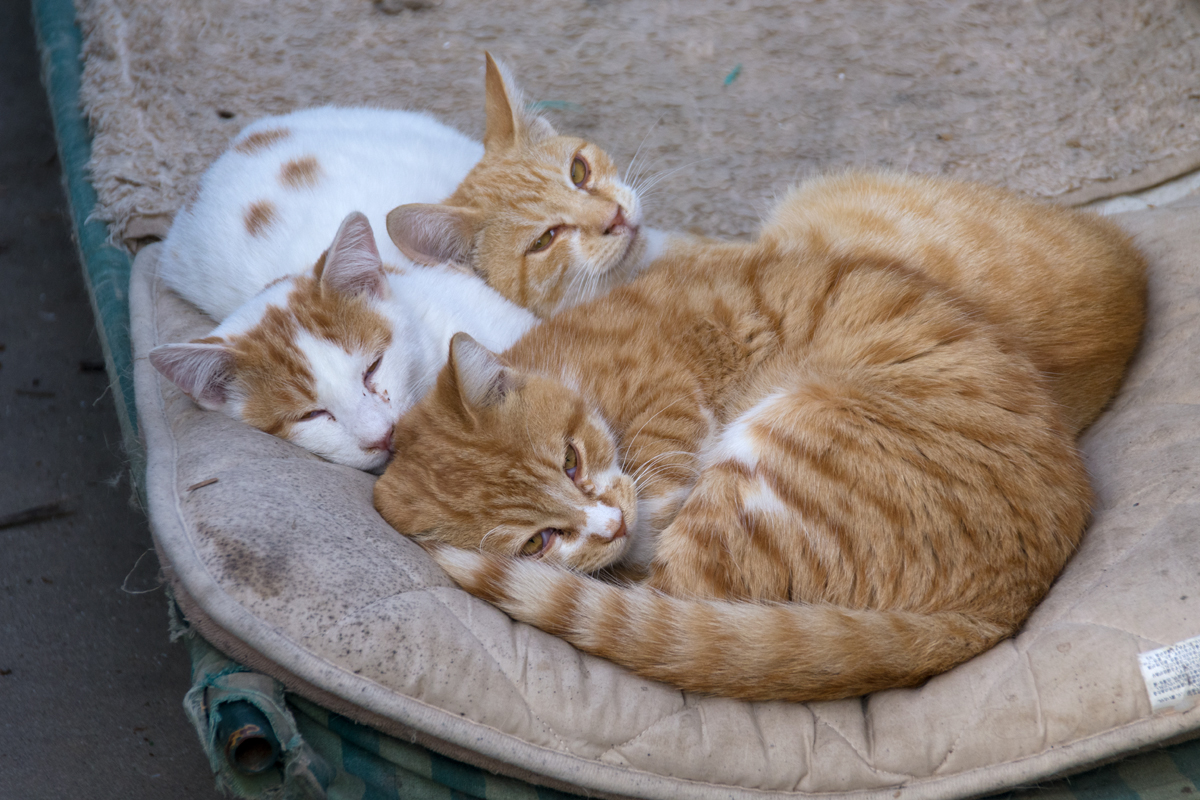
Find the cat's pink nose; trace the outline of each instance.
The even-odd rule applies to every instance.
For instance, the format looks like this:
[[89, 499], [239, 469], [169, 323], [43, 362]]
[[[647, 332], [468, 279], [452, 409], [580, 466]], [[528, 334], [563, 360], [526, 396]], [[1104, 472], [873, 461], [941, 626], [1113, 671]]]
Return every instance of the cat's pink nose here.
[[626, 536], [627, 534], [627, 527], [624, 520], [623, 514], [622, 514], [619, 521], [619, 526], [615, 533], [614, 532], [611, 538], [614, 542], [615, 541]]
[[388, 452], [389, 454], [393, 452], [393, 443], [394, 425], [387, 432], [385, 436], [371, 446], [369, 449], [374, 450], [379, 450]]
[[636, 226], [629, 224], [624, 216], [623, 209], [618, 205], [614, 215], [604, 233], [610, 235], [631, 232], [636, 232]]
[[627, 535], [627, 527], [624, 518], [624, 514], [618, 508], [612, 509], [617, 512], [617, 518], [609, 524], [611, 525], [606, 532], [608, 534], [605, 538], [611, 542], [619, 540]]

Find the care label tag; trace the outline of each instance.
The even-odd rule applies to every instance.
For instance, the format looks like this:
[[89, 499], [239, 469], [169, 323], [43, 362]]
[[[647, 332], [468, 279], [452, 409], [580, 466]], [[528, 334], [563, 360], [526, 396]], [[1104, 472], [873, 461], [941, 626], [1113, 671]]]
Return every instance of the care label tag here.
[[1154, 712], [1167, 709], [1186, 710], [1194, 704], [1194, 698], [1200, 695], [1200, 635], [1168, 647], [1142, 653], [1138, 656], [1141, 669]]

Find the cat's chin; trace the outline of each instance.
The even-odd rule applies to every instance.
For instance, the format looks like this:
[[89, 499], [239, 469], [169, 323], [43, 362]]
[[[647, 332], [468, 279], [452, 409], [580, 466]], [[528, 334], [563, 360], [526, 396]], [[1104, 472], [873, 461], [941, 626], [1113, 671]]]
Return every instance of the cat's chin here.
[[627, 234], [628, 238], [624, 251], [610, 271], [617, 270], [626, 275], [632, 275], [645, 249], [645, 237], [640, 228], [630, 227]]
[[594, 567], [591, 571], [609, 570], [618, 569], [631, 561], [629, 557], [633, 550], [633, 543], [630, 535], [626, 535], [620, 539], [612, 542], [608, 546], [608, 550], [605, 554], [606, 558], [600, 567]]
[[621, 253], [612, 260], [607, 269], [600, 274], [607, 278], [606, 285], [598, 290], [598, 294], [604, 293], [633, 278], [640, 270], [646, 248], [645, 237], [638, 228], [630, 228], [626, 234], [627, 240]]
[[571, 569], [586, 573], [596, 573], [619, 570], [626, 561], [631, 549], [627, 536], [606, 544], [595, 550], [567, 559], [555, 559], [556, 563]]

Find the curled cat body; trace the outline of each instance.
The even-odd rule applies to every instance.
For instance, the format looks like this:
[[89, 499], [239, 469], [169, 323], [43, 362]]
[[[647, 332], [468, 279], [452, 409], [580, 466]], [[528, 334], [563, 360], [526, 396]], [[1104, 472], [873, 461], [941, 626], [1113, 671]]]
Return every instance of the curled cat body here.
[[[1144, 262], [1127, 238], [1102, 219], [973, 185], [906, 176], [854, 172], [802, 185], [778, 204], [754, 242], [678, 242], [631, 284], [552, 317], [500, 355], [459, 334], [433, 390], [398, 421], [395, 458], [375, 487], [375, 506], [396, 529], [420, 542], [461, 586], [512, 615], [644, 675], [692, 691], [753, 700], [828, 700], [919, 683], [1012, 635], [1051, 586], [1083, 535], [1093, 495], [1074, 438], [1113, 394], [1141, 332], [1145, 298]], [[640, 582], [623, 586], [583, 573], [607, 573]]]
[[[544, 121], [524, 113], [519, 92], [488, 57], [488, 132], [486, 148], [424, 114], [363, 108], [318, 108], [260, 120], [245, 129], [203, 177], [197, 197], [180, 211], [165, 242], [160, 274], [167, 285], [222, 324], [202, 340], [159, 347], [149, 356], [154, 365], [206, 409], [221, 411], [336, 462], [370, 470], [379, 469], [390, 455], [390, 433], [396, 418], [430, 386], [454, 332], [463, 330], [502, 350], [536, 321], [527, 307], [543, 314], [585, 300], [631, 278], [657, 251], [646, 244], [663, 237], [641, 226], [638, 199], [600, 153], [579, 183], [587, 187], [590, 203], [575, 205], [581, 219], [566, 220], [552, 202], [518, 202], [508, 189], [541, 164], [511, 148], [517, 125], [538, 131], [542, 144], [568, 150], [558, 172], [568, 181], [573, 165], [588, 157], [577, 140], [557, 136]], [[499, 251], [501, 244], [515, 251], [516, 259], [496, 259], [495, 274], [523, 270], [525, 256], [539, 263], [555, 257], [555, 279], [532, 284], [508, 300], [484, 282], [479, 253]], [[460, 241], [466, 217], [437, 201], [450, 197], [459, 203], [479, 195], [491, 198], [470, 212], [471, 246]], [[555, 248], [532, 248], [532, 242], [550, 228], [561, 234]], [[399, 245], [381, 235], [389, 218]], [[405, 209], [397, 218], [386, 215], [399, 204]]]

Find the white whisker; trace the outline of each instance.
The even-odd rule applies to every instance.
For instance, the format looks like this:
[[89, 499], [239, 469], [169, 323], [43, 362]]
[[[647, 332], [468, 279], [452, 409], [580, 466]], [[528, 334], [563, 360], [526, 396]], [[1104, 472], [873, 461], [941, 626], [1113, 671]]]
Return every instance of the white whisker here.
[[687, 457], [692, 455], [689, 451], [676, 450], [678, 451], [670, 451], [659, 454], [645, 462], [634, 474], [635, 476], [644, 470], [656, 464], [665, 458], [680, 455]]
[[484, 546], [490, 536], [499, 532], [501, 526], [497, 526], [485, 533], [480, 540], [478, 547], [479, 552], [484, 552]]
[[637, 185], [636, 190], [640, 195], [644, 195], [650, 188], [674, 174], [689, 167], [715, 159], [715, 156], [693, 161], [672, 169], [659, 172], [651, 176], [643, 183]]
[[622, 182], [628, 182], [627, 178], [631, 173], [635, 175], [634, 167], [637, 163], [639, 156], [646, 141], [650, 135], [665, 116], [665, 110], [648, 129], [642, 138], [633, 156], [622, 177]]
[[666, 405], [643, 423], [624, 449], [627, 454], [629, 452], [646, 426], [661, 414], [676, 404], [687, 398], [679, 397]]

